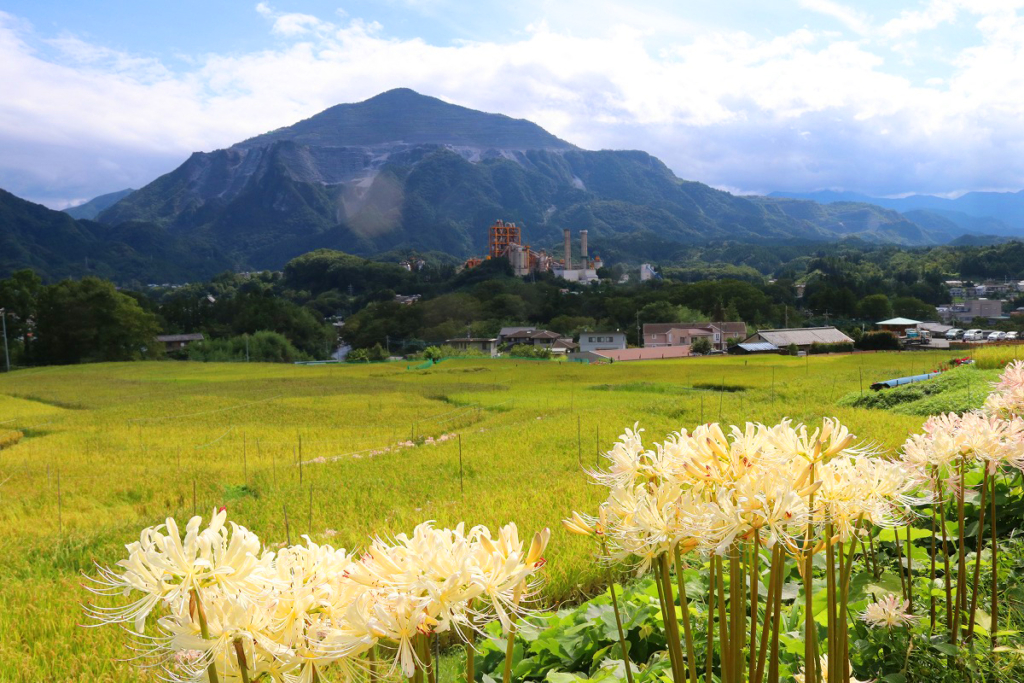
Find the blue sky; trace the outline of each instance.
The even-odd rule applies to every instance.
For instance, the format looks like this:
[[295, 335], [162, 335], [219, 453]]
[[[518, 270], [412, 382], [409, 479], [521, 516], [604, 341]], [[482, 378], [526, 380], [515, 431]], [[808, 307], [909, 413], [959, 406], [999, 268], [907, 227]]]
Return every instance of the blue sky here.
[[793, 0], [707, 3], [578, 1], [497, 3], [432, 0], [208, 2], [87, 2], [17, 0], [0, 6], [0, 86], [6, 94], [0, 101], [0, 187], [55, 207], [78, 202], [100, 193], [143, 184], [179, 165], [191, 152], [212, 150], [311, 115], [333, 104], [360, 100], [399, 85], [471, 107], [527, 118], [585, 148], [643, 148], [665, 161], [679, 176], [735, 191], [841, 189], [888, 195], [916, 192], [951, 194], [977, 189], [1014, 190], [1024, 187], [1024, 0], [924, 0], [902, 3]]

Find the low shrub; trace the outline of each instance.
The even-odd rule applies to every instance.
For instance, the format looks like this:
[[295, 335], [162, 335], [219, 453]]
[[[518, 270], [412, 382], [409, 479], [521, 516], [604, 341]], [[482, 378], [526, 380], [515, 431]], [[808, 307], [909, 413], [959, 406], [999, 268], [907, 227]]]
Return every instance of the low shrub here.
[[304, 360], [311, 360], [311, 356], [299, 350], [282, 334], [269, 331], [259, 331], [251, 335], [242, 335], [230, 338], [209, 340], [188, 346], [186, 355], [189, 360], [205, 362], [236, 362], [248, 360], [254, 362], [279, 362], [288, 363]]
[[810, 345], [809, 354], [847, 353], [855, 351], [853, 342], [837, 343], [819, 343], [815, 342]]
[[898, 339], [895, 334], [890, 331], [874, 331], [864, 333], [855, 345], [857, 349], [864, 350], [899, 350], [901, 347]]

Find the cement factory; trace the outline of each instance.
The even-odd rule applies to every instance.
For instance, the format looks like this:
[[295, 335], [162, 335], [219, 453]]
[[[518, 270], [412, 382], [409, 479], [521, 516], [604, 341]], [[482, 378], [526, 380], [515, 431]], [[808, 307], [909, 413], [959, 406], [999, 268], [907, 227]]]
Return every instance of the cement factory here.
[[[564, 228], [564, 259], [557, 260], [550, 256], [543, 250], [536, 252], [528, 245], [523, 244], [521, 227], [514, 223], [498, 220], [489, 228], [488, 239], [488, 254], [486, 259], [507, 259], [515, 274], [520, 277], [539, 272], [551, 272], [556, 276], [572, 282], [588, 283], [598, 281], [597, 271], [603, 264], [599, 256], [595, 255], [592, 260], [588, 259], [588, 230], [580, 230], [579, 261], [574, 264], [572, 257], [571, 231]], [[472, 268], [482, 263], [484, 259], [472, 258], [465, 262], [465, 267]]]

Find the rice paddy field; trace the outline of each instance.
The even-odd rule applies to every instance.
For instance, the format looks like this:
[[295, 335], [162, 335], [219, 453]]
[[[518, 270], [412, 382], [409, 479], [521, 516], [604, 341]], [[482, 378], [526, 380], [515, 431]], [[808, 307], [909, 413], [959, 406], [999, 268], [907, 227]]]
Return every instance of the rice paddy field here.
[[[871, 382], [932, 370], [954, 353], [861, 354], [811, 357], [721, 357], [592, 366], [541, 361], [449, 360], [422, 370], [405, 363], [306, 366], [161, 362], [92, 365], [22, 370], [0, 378], [0, 681], [143, 681], [157, 678], [127, 662], [123, 635], [115, 629], [86, 629], [80, 604], [89, 596], [79, 585], [94, 563], [113, 564], [144, 527], [226, 506], [230, 519], [253, 529], [268, 543], [296, 542], [304, 534], [316, 541], [358, 549], [369, 537], [407, 531], [420, 521], [498, 525], [514, 520], [525, 534], [547, 526], [552, 529], [543, 599], [550, 605], [581, 601], [601, 586], [590, 543], [563, 531], [559, 522], [574, 509], [593, 510], [606, 494], [589, 483], [584, 472], [626, 427], [638, 422], [650, 440], [660, 440], [669, 432], [709, 421], [814, 421], [836, 415], [858, 435], [894, 451], [925, 417], [856, 405], [851, 396], [868, 393]], [[967, 368], [967, 393], [980, 403], [995, 373]]]

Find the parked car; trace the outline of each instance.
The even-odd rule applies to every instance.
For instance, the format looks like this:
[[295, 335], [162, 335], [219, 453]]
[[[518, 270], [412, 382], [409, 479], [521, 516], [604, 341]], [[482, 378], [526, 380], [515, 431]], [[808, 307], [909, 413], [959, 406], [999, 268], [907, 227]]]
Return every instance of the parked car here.
[[1006, 335], [1005, 332], [999, 331], [993, 331], [988, 334], [987, 341], [1000, 341], [1004, 340]]
[[964, 334], [964, 330], [959, 328], [952, 328], [945, 333], [945, 337], [949, 340], [953, 340], [962, 338]]
[[1014, 341], [1018, 340], [1018, 331], [1011, 331], [1006, 333], [1005, 340], [1010, 341]]
[[963, 338], [964, 341], [979, 341], [983, 339], [983, 332], [979, 329], [975, 328], [973, 329], [969, 329], [964, 333]]

